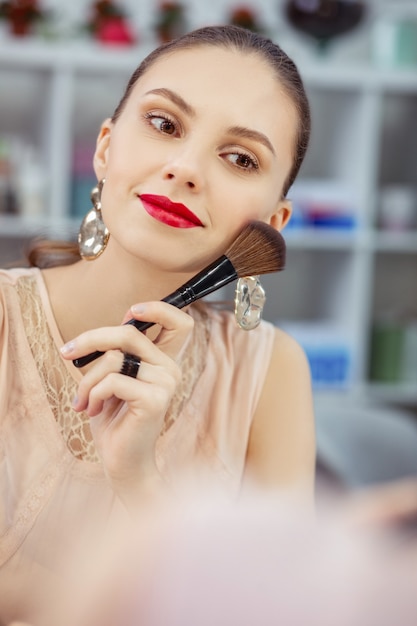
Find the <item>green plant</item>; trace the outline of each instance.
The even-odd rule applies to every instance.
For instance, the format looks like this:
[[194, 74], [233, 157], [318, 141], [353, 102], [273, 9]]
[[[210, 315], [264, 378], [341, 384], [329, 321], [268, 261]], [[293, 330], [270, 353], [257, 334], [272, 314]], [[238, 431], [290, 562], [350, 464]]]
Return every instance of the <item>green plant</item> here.
[[159, 6], [158, 16], [155, 25], [155, 29], [161, 41], [168, 41], [184, 33], [186, 29], [185, 10], [184, 6], [181, 2], [169, 1], [164, 1]]

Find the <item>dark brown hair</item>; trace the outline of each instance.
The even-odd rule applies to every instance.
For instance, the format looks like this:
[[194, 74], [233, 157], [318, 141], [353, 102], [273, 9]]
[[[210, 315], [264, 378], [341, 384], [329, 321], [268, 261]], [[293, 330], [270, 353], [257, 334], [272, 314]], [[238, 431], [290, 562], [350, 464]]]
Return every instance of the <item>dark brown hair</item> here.
[[[266, 61], [276, 75], [298, 113], [298, 126], [294, 150], [292, 166], [283, 189], [283, 198], [287, 194], [297, 175], [304, 158], [309, 142], [311, 122], [310, 109], [309, 104], [301, 77], [295, 64], [282, 49], [268, 38], [262, 35], [237, 26], [224, 25], [204, 27], [190, 32], [170, 42], [163, 44], [151, 52], [134, 71], [129, 80], [124, 93], [111, 119], [115, 123], [121, 114], [134, 86], [143, 74], [161, 57], [179, 50], [190, 49], [199, 46], [222, 46], [227, 49], [233, 49], [247, 53], [257, 54]], [[28, 253], [29, 262], [33, 265], [44, 267], [52, 265], [73, 263], [80, 258], [76, 244], [62, 242], [61, 249], [56, 241], [48, 254], [48, 244], [33, 243]], [[59, 262], [60, 250], [62, 260]]]

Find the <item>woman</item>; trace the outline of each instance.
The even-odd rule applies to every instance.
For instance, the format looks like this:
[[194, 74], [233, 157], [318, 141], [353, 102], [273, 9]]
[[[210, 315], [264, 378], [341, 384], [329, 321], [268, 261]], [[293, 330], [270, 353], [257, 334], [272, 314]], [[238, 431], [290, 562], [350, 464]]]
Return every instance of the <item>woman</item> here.
[[[66, 258], [45, 258], [45, 250], [33, 249], [30, 259], [36, 268], [1, 271], [0, 311], [1, 357], [0, 365], [1, 469], [0, 620], [36, 620], [69, 582], [79, 555], [93, 555], [109, 528], [127, 513], [140, 517], [168, 494], [177, 493], [183, 484], [199, 491], [214, 484], [233, 498], [246, 486], [290, 490], [309, 506], [312, 500], [315, 447], [309, 371], [303, 352], [292, 339], [266, 322], [247, 334], [236, 328], [232, 314], [197, 304], [183, 311], [159, 300], [225, 252], [250, 219], [262, 220], [280, 231], [290, 218], [291, 208], [285, 196], [301, 165], [309, 136], [309, 108], [296, 67], [279, 47], [263, 37], [238, 28], [225, 26], [200, 29], [154, 51], [136, 70], [113, 117], [101, 125], [93, 162], [99, 185], [93, 196], [93, 242], [89, 218], [85, 220], [79, 239], [83, 260], [69, 246]], [[72, 361], [97, 350], [106, 353], [79, 371]], [[120, 323], [130, 318], [156, 324], [145, 333]]]

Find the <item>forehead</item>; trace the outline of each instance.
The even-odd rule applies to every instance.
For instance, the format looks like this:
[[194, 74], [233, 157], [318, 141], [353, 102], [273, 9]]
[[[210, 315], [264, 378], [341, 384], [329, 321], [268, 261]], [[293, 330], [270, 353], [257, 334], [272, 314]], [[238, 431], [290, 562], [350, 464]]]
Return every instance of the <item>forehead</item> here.
[[271, 105], [275, 106], [285, 100], [288, 104], [289, 99], [279, 76], [272, 66], [261, 55], [254, 51], [245, 51], [219, 46], [212, 46], [203, 44], [192, 48], [171, 51], [155, 61], [138, 81], [138, 85], [146, 86], [150, 82], [161, 81], [174, 88], [188, 88], [194, 86], [205, 97], [210, 94], [210, 89], [215, 89], [217, 98], [219, 88], [223, 95], [233, 94], [239, 92], [240, 97], [244, 96], [244, 102], [270, 97], [275, 98]]
[[252, 83], [256, 85], [262, 92], [273, 89], [282, 91], [282, 86], [279, 78], [265, 60], [259, 54], [249, 51], [242, 51], [221, 46], [207, 45], [202, 44], [191, 48], [174, 50], [163, 55], [154, 62], [139, 80], [139, 84], [145, 84], [151, 81], [162, 80], [178, 86], [188, 86], [190, 82], [196, 86], [205, 86], [203, 93], [207, 95], [209, 85], [221, 84], [223, 88], [227, 87], [226, 91], [231, 92], [242, 86], [253, 94]]

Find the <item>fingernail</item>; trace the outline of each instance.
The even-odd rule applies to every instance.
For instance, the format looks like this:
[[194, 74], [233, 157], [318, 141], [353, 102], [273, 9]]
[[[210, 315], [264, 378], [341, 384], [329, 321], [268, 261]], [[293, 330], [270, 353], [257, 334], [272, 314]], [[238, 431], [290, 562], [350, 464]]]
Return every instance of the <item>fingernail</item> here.
[[77, 395], [73, 398], [72, 403], [72, 407], [75, 408], [77, 406], [78, 402], [78, 397]]
[[75, 346], [75, 342], [74, 341], [70, 341], [61, 347], [60, 350], [61, 354], [65, 355], [69, 354], [74, 351]]
[[145, 306], [142, 304], [136, 304], [131, 307], [132, 314], [140, 315], [143, 314], [145, 310]]

